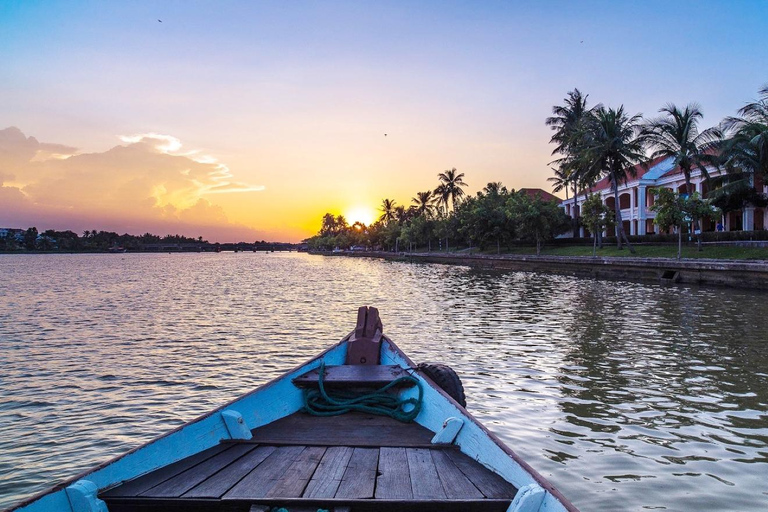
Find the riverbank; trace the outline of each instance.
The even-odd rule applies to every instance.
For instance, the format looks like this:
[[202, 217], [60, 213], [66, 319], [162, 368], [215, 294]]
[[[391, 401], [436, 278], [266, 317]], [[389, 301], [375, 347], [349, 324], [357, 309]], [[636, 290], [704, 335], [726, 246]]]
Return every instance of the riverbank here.
[[[625, 279], [668, 284], [686, 284], [709, 285], [768, 290], [768, 260], [733, 260], [704, 258], [694, 259], [684, 259], [646, 257], [566, 256], [510, 254], [493, 255], [487, 254], [445, 253], [395, 253], [380, 251], [348, 251], [332, 255], [380, 258], [389, 260], [464, 265], [479, 268], [502, 270], [540, 272], [603, 279]], [[316, 253], [327, 255], [332, 253]]]

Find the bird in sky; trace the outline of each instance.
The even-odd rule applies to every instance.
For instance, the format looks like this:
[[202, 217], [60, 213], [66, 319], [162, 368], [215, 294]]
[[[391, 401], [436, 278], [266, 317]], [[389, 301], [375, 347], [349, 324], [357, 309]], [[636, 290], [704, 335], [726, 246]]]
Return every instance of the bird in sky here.
[[162, 23], [162, 20], [158, 19], [157, 21], [161, 23]]

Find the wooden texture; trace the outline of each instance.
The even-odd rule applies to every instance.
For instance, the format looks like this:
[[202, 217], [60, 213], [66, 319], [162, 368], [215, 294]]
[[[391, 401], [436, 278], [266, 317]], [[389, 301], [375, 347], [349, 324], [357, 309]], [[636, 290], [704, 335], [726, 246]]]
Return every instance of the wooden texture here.
[[[378, 365], [374, 366], [364, 365], [339, 365], [325, 367], [324, 386], [329, 389], [345, 389], [359, 387], [381, 387], [401, 377], [408, 376], [408, 372], [400, 366], [394, 365]], [[309, 388], [318, 388], [319, 369], [314, 369], [292, 380], [297, 386]], [[407, 382], [402, 382], [403, 386], [411, 386], [414, 384]]]
[[517, 490], [513, 485], [502, 478], [460, 452], [454, 451], [445, 451], [446, 455], [451, 459], [462, 472], [483, 494], [487, 498], [503, 498], [511, 496], [513, 497]]
[[414, 499], [445, 499], [446, 495], [444, 491], [436, 469], [434, 461], [431, 456], [430, 450], [417, 448], [406, 449], [412, 489]]
[[267, 492], [266, 497], [301, 497], [310, 479], [317, 468], [320, 461], [326, 450], [324, 447], [306, 447], [291, 464], [271, 489]]
[[226, 450], [208, 459], [202, 464], [198, 464], [150, 489], [141, 494], [142, 496], [161, 497], [177, 497], [204, 481], [256, 447], [252, 445], [233, 445]]
[[[377, 503], [389, 511], [473, 511], [504, 510], [516, 493], [515, 487], [474, 460], [459, 452], [455, 446], [433, 445], [429, 443], [432, 433], [419, 425], [400, 423], [390, 418], [357, 413], [334, 417], [316, 417], [298, 413], [254, 430], [253, 440], [230, 440], [217, 447], [161, 469], [102, 495], [112, 511], [127, 512], [158, 510], [178, 510], [207, 512], [245, 510], [254, 505], [275, 507], [290, 505], [289, 510], [313, 510], [349, 506], [357, 512], [380, 510], [366, 504]], [[257, 444], [270, 438], [274, 444]]]
[[262, 444], [289, 445], [344, 446], [378, 447], [385, 446], [404, 446], [429, 447], [434, 433], [415, 423], [406, 424], [385, 416], [378, 416], [355, 412], [338, 416], [318, 417], [303, 413], [296, 413], [254, 430], [251, 442]]
[[101, 496], [136, 496], [202, 462], [229, 448], [229, 446], [220, 444], [196, 454], [129, 481], [119, 486], [102, 493]]
[[125, 486], [131, 493], [115, 489], [101, 496], [110, 503], [112, 498], [137, 498], [147, 505], [154, 499], [164, 503], [177, 499], [185, 503], [194, 503], [198, 500], [217, 500], [234, 501], [268, 499], [303, 499], [308, 501], [377, 499], [392, 502], [503, 499], [511, 500], [516, 492], [515, 487], [468, 457], [450, 448], [381, 447], [377, 448], [341, 446], [336, 447], [310, 446], [257, 446], [252, 443], [242, 442], [202, 460], [190, 460], [157, 471], [158, 475], [147, 475], [144, 485], [152, 479], [163, 481], [140, 494], [132, 482]]
[[452, 499], [483, 498], [484, 496], [478, 489], [455, 464], [446, 452], [442, 450], [431, 450], [431, 455], [434, 461], [436, 469], [447, 498]]
[[345, 471], [347, 467], [353, 451], [353, 447], [328, 447], [303, 495], [306, 498], [332, 498], [335, 496]]
[[265, 496], [292, 463], [297, 456], [304, 450], [304, 447], [298, 446], [284, 446], [276, 449], [260, 464], [250, 473], [241, 480], [221, 498], [226, 499], [260, 498]]
[[285, 507], [291, 512], [315, 512], [319, 509], [341, 512], [345, 510], [355, 512], [506, 512], [511, 502], [509, 499], [455, 500], [399, 500], [345, 499], [307, 500], [300, 498], [268, 499], [229, 501], [195, 500], [171, 500], [134, 498], [130, 499], [112, 499], [109, 505], [110, 512], [247, 512], [251, 506], [266, 506], [268, 511], [278, 507]]
[[351, 365], [378, 365], [380, 360], [380, 356], [382, 333], [383, 329], [378, 310], [374, 307], [361, 307], [358, 311], [358, 317], [354, 335], [348, 342], [347, 347], [346, 364]]
[[374, 448], [363, 448], [357, 447], [354, 450], [336, 494], [336, 498], [351, 498], [364, 499], [373, 498], [377, 474], [378, 458], [379, 450]]
[[379, 475], [377, 479], [375, 494], [375, 499], [413, 499], [413, 494], [411, 484], [411, 477], [405, 448], [399, 447], [382, 447], [380, 450], [378, 471]]
[[193, 488], [182, 495], [185, 498], [219, 498], [235, 485], [246, 475], [255, 468], [269, 456], [276, 448], [272, 446], [257, 446], [255, 449]]

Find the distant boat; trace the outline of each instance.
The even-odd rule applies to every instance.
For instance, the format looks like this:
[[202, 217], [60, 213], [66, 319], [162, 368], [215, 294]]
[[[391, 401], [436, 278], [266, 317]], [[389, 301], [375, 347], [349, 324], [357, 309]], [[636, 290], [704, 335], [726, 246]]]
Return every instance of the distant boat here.
[[124, 247], [120, 246], [114, 246], [108, 249], [109, 254], [110, 253], [126, 253], [127, 251]]
[[20, 503], [11, 510], [29, 512], [227, 511], [262, 512], [282, 507], [290, 511], [402, 511], [577, 512], [576, 508], [539, 474], [465, 410], [464, 386], [448, 366], [435, 364], [415, 365], [383, 332], [377, 308], [359, 308], [356, 330], [321, 354], [268, 383], [148, 443]]

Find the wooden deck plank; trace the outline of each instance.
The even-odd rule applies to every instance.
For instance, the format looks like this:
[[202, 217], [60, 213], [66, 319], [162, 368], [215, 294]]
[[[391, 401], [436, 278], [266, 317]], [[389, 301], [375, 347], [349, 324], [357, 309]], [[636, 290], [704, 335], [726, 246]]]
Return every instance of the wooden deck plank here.
[[287, 469], [305, 448], [301, 446], [282, 446], [276, 448], [266, 459], [232, 488], [222, 496], [222, 499], [248, 499], [265, 497], [268, 492]]
[[179, 497], [184, 493], [205, 480], [244, 455], [256, 447], [252, 445], [232, 445], [230, 448], [200, 463], [148, 490], [142, 493], [141, 496], [154, 497]]
[[379, 449], [355, 447], [336, 494], [335, 498], [356, 498], [360, 499], [373, 498], [374, 494], [377, 472]]
[[318, 466], [326, 449], [325, 447], [316, 447], [310, 446], [305, 448], [277, 481], [275, 485], [267, 492], [266, 497], [300, 497]]
[[349, 461], [353, 452], [353, 448], [349, 447], [328, 447], [308, 485], [303, 495], [304, 498], [332, 498], [335, 496]]
[[408, 461], [405, 448], [399, 447], [382, 447], [379, 454], [378, 475], [375, 492], [375, 499], [412, 499], [413, 495], [409, 470]]
[[483, 498], [483, 495], [455, 464], [451, 458], [442, 450], [431, 450], [431, 455], [435, 464], [436, 469], [447, 498], [452, 499], [462, 499]]
[[512, 499], [518, 490], [511, 484], [495, 473], [491, 471], [461, 452], [449, 450], [445, 452], [470, 481], [481, 491], [486, 498], [507, 498]]
[[272, 446], [258, 446], [253, 450], [191, 489], [181, 496], [185, 498], [219, 498], [240, 481], [246, 475], [255, 468], [269, 456], [276, 448]]
[[284, 507], [292, 512], [296, 511], [315, 512], [319, 509], [335, 511], [348, 506], [354, 512], [506, 512], [512, 499], [439, 500], [405, 500], [337, 499], [307, 500], [303, 498], [266, 499], [217, 501], [208, 499], [186, 500], [181, 499], [143, 498], [113, 498], [108, 503], [110, 512], [244, 512], [254, 505], [267, 506], [269, 511], [276, 507]]
[[398, 446], [429, 446], [434, 433], [415, 423], [402, 423], [389, 417], [358, 413], [348, 413], [340, 416], [322, 417], [314, 416], [304, 413], [295, 413], [267, 425], [254, 429], [252, 442], [263, 444], [292, 444], [306, 446], [359, 446], [363, 447]]
[[431, 455], [431, 450], [419, 448], [408, 448], [406, 451], [413, 494], [413, 499], [445, 499], [446, 495], [436, 470], [434, 462]]
[[111, 497], [115, 496], [128, 497], [136, 496], [149, 489], [210, 458], [227, 449], [231, 446], [220, 444], [176, 462], [163, 467], [132, 480], [126, 482], [120, 485], [100, 494], [101, 497]]

